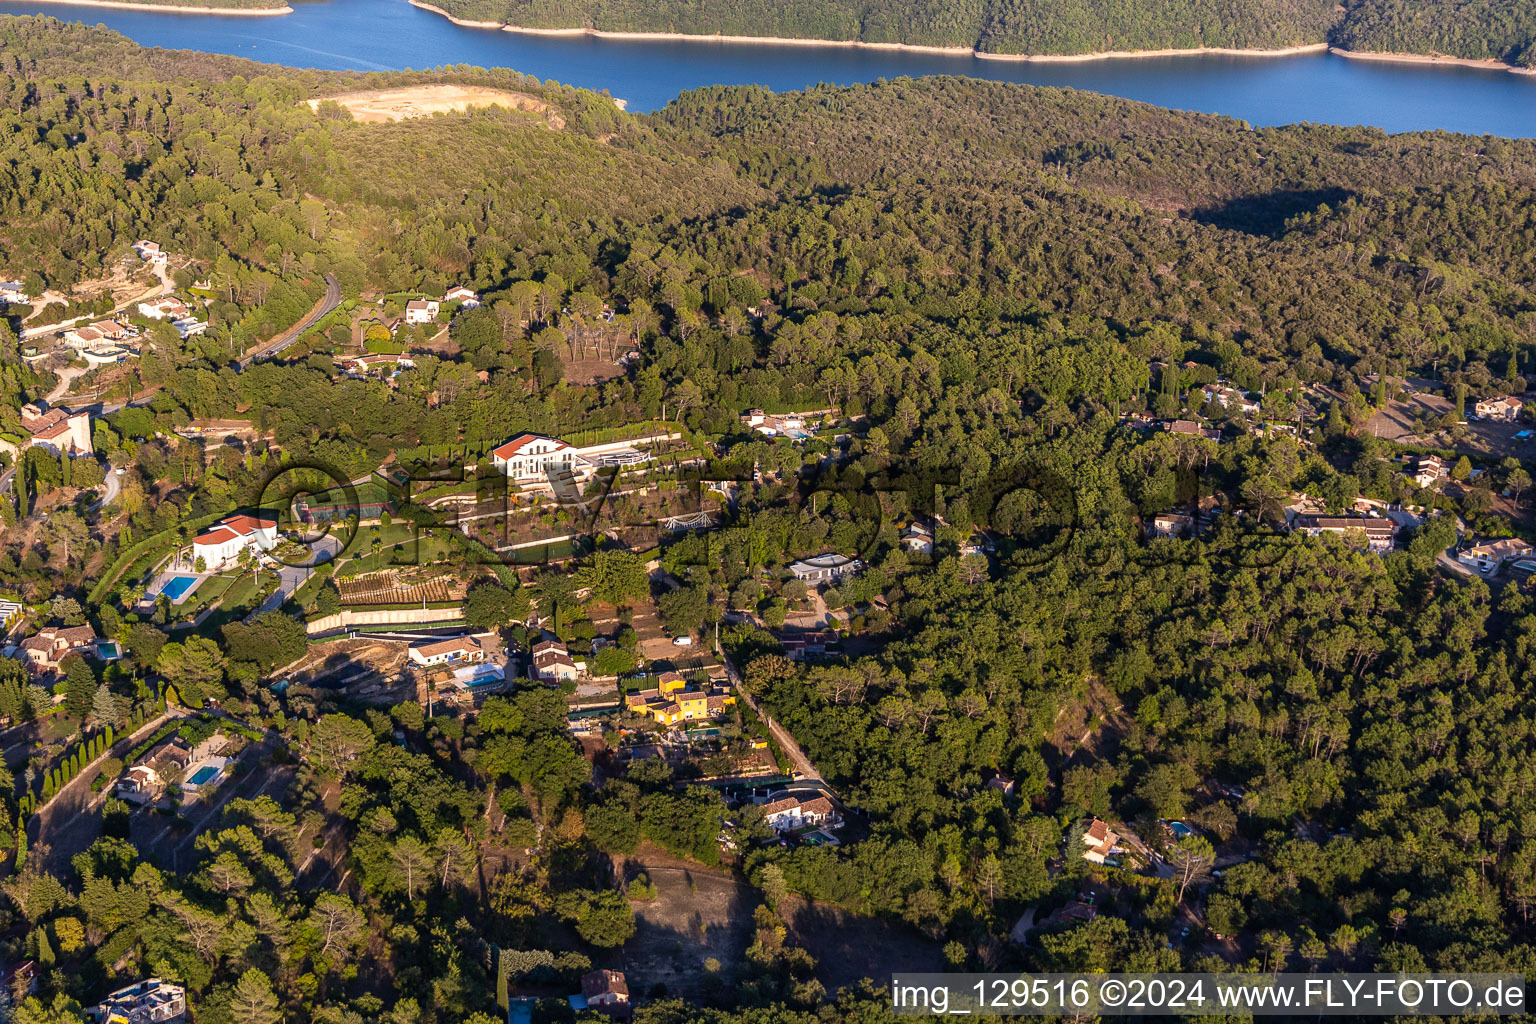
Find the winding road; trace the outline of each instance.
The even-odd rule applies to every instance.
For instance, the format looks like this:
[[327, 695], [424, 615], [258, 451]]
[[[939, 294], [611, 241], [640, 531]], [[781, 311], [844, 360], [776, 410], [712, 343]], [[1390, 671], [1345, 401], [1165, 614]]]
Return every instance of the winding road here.
[[324, 278], [327, 286], [325, 294], [308, 315], [297, 324], [267, 344], [242, 358], [237, 365], [240, 370], [244, 370], [255, 360], [273, 358], [291, 346], [309, 329], [322, 318], [341, 304], [342, 296], [339, 284], [331, 273], [327, 273]]

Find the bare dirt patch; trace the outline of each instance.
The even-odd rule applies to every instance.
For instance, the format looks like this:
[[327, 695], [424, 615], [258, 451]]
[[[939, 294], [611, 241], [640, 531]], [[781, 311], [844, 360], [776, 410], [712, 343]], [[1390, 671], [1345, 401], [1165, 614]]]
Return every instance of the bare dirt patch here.
[[622, 376], [625, 372], [625, 368], [616, 362], [604, 359], [583, 358], [566, 363], [564, 378], [570, 384], [591, 385]]
[[632, 878], [637, 871], [644, 871], [659, 891], [656, 900], [635, 904], [637, 931], [625, 948], [626, 964], [632, 977], [643, 978], [647, 987], [660, 983], [673, 995], [699, 995], [709, 974], [704, 962], [711, 957], [727, 968], [740, 962], [752, 938], [754, 911], [761, 898], [747, 882], [727, 872], [672, 857], [647, 842], [629, 862], [625, 876]]
[[817, 961], [816, 976], [830, 994], [867, 978], [886, 985], [892, 973], [935, 972], [945, 969], [940, 945], [902, 923], [856, 914], [834, 907], [792, 898], [780, 913], [789, 922], [789, 941], [807, 950]]
[[306, 101], [316, 113], [323, 102], [334, 101], [349, 111], [356, 121], [364, 123], [384, 123], [439, 113], [460, 112], [476, 107], [500, 106], [509, 109], [527, 111], [541, 115], [552, 128], [564, 128], [563, 119], [549, 114], [548, 104], [530, 95], [489, 88], [439, 84], [351, 93], [337, 96], [317, 98]]

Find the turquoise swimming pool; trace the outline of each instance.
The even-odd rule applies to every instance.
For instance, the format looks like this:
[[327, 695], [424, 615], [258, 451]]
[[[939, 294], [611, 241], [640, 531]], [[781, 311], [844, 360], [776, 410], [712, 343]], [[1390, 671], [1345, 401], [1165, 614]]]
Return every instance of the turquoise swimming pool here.
[[161, 592], [173, 603], [180, 601], [199, 578], [195, 576], [178, 575], [170, 578], [163, 586]]
[[188, 781], [193, 785], [201, 785], [207, 782], [213, 778], [218, 774], [219, 769], [211, 765], [204, 765], [193, 774]]

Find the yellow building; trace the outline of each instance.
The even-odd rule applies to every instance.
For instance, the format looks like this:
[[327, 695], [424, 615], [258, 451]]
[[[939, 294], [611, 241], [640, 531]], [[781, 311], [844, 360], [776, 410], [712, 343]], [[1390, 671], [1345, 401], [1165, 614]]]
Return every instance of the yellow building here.
[[715, 691], [688, 685], [678, 672], [666, 672], [659, 677], [657, 688], [630, 694], [625, 703], [631, 712], [652, 716], [659, 724], [672, 725], [682, 721], [706, 719], [720, 714], [727, 705], [734, 703], [734, 695], [725, 690]]

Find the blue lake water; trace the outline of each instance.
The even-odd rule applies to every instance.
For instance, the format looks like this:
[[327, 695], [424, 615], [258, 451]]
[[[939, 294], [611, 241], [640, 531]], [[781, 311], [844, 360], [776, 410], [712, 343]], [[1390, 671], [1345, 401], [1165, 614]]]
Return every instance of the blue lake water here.
[[1324, 53], [1280, 58], [1207, 56], [1095, 61], [1069, 64], [1028, 64], [853, 48], [607, 40], [584, 37], [539, 37], [488, 29], [466, 29], [400, 0], [297, 0], [294, 14], [259, 18], [107, 9], [47, 3], [0, 2], [0, 14], [43, 13], [65, 19], [104, 24], [146, 45], [203, 50], [300, 67], [366, 70], [425, 68], [458, 63], [504, 67], [613, 95], [637, 112], [659, 109], [683, 90], [717, 84], [760, 84], [782, 92], [825, 82], [843, 84], [909, 75], [947, 74], [1091, 90], [1179, 109], [1226, 114], [1260, 126], [1301, 122], [1374, 125], [1395, 132], [1433, 129], [1536, 138], [1536, 77], [1483, 69], [1359, 62]]

